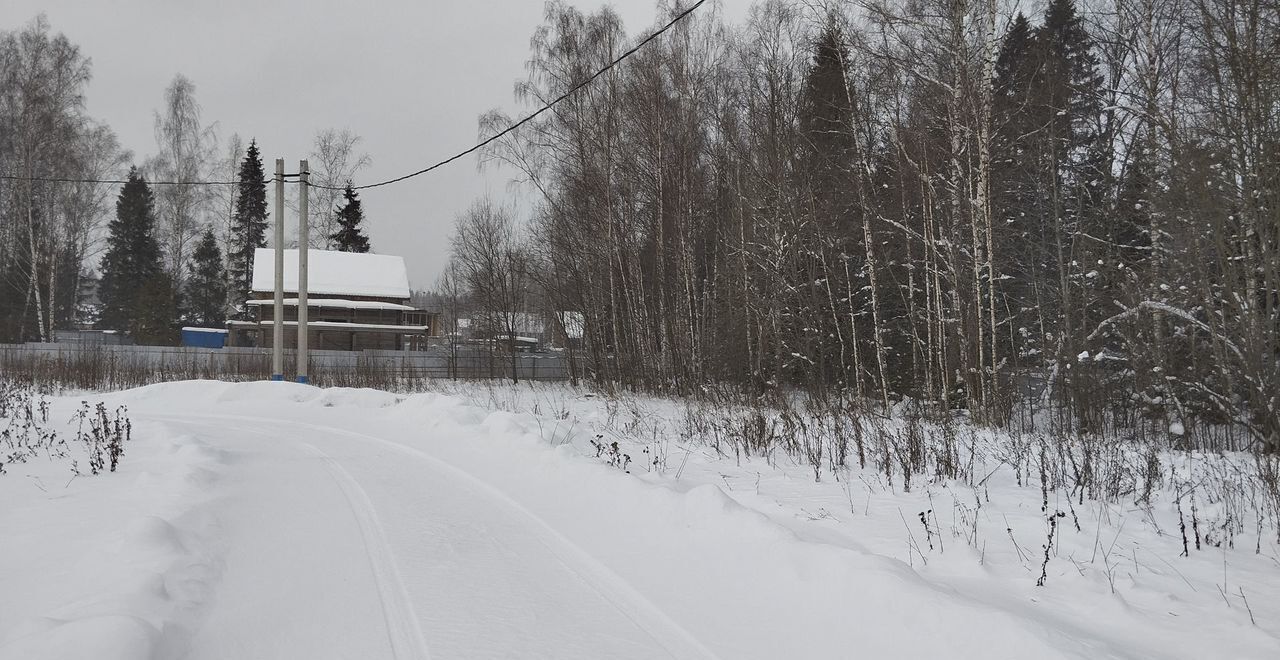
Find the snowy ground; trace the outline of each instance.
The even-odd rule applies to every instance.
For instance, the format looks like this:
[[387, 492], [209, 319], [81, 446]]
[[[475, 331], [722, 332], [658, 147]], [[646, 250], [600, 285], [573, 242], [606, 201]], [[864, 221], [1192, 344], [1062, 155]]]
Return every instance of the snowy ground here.
[[[813, 470], [782, 457], [735, 461], [654, 422], [681, 414], [673, 402], [634, 400], [624, 406], [562, 387], [511, 389], [472, 386], [447, 394], [396, 395], [366, 390], [323, 390], [290, 384], [187, 382], [55, 400], [51, 419], [65, 421], [83, 398], [127, 405], [135, 427], [119, 472], [72, 479], [68, 458], [7, 465], [0, 493], [0, 658], [845, 658], [1207, 658], [1280, 658], [1280, 551], [1271, 532], [1220, 544], [1182, 558], [1177, 513], [1167, 501], [1149, 506], [1051, 503], [1076, 512], [1059, 524], [1044, 587], [1038, 587], [1047, 532], [1039, 488], [1017, 487], [998, 467], [981, 490], [950, 483], [921, 484], [907, 493], [859, 470], [815, 481]], [[599, 434], [633, 458], [627, 473], [599, 457], [591, 441]]]

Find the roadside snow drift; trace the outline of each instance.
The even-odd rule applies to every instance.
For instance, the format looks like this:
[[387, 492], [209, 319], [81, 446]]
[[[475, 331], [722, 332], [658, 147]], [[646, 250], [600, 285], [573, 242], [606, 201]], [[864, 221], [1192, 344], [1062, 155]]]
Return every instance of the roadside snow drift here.
[[[49, 459], [9, 466], [0, 484], [0, 658], [622, 658], [1269, 658], [1280, 657], [1280, 567], [1274, 542], [1183, 559], [1162, 530], [1165, 515], [1085, 503], [1079, 533], [1064, 531], [1046, 567], [1047, 586], [1035, 587], [1045, 543], [1038, 489], [1021, 489], [997, 473], [981, 493], [940, 482], [904, 494], [853, 471], [840, 481], [815, 483], [809, 469], [779, 461], [736, 461], [669, 438], [604, 451], [591, 443], [606, 414], [604, 401], [563, 388], [541, 414], [489, 410], [494, 401], [436, 394], [404, 396], [369, 390], [325, 390], [285, 383], [184, 382], [54, 401], [53, 419], [66, 419], [82, 398], [127, 405], [135, 429], [118, 472], [74, 479], [67, 462]], [[958, 539], [962, 528], [982, 538]]]

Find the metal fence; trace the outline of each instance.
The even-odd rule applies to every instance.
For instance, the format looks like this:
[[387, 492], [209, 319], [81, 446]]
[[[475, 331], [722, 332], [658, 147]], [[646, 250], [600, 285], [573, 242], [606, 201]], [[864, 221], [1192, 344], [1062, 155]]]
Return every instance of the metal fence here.
[[[0, 375], [22, 376], [78, 387], [131, 387], [161, 381], [191, 379], [253, 380], [271, 377], [271, 349], [236, 347], [219, 348], [98, 345], [75, 343], [30, 343], [26, 344], [0, 344]], [[441, 347], [423, 351], [309, 351], [311, 381], [321, 386], [413, 387], [416, 381], [447, 378], [468, 379], [511, 378], [513, 372], [521, 380], [568, 380], [570, 363], [559, 353], [508, 354], [469, 347]], [[286, 371], [293, 374], [297, 351], [285, 350]]]

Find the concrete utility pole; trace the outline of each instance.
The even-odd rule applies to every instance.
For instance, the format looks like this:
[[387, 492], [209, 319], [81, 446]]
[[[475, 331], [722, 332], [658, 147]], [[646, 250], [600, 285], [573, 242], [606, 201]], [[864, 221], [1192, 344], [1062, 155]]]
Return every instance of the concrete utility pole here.
[[309, 251], [308, 184], [308, 160], [300, 160], [299, 230], [298, 283], [298, 318], [297, 361], [296, 370], [298, 383], [308, 383], [308, 255]]
[[284, 380], [284, 359], [283, 354], [284, 332], [283, 320], [284, 314], [283, 296], [284, 272], [284, 159], [276, 159], [275, 192], [276, 221], [275, 226], [275, 276], [273, 330], [273, 356], [272, 381], [280, 381]]

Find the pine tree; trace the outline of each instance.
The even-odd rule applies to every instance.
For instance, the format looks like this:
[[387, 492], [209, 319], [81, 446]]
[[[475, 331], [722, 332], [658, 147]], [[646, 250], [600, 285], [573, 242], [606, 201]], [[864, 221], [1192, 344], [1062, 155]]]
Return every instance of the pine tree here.
[[223, 264], [222, 255], [212, 228], [207, 228], [194, 250], [192, 261], [188, 265], [188, 276], [184, 285], [185, 291], [184, 300], [186, 321], [200, 327], [221, 327], [226, 321], [227, 277]]
[[239, 193], [235, 201], [229, 259], [229, 266], [231, 306], [241, 309], [251, 290], [255, 249], [266, 246], [267, 221], [268, 215], [267, 210], [265, 176], [259, 151], [256, 145], [256, 140], [252, 140], [247, 150], [239, 172]]
[[338, 251], [361, 253], [367, 253], [370, 249], [369, 241], [363, 233], [361, 225], [364, 219], [362, 208], [358, 195], [349, 182], [344, 191], [344, 204], [337, 211], [339, 230], [329, 237]]
[[140, 288], [160, 276], [163, 272], [160, 249], [155, 234], [154, 198], [150, 189], [135, 167], [131, 169], [126, 183], [118, 196], [116, 217], [109, 225], [108, 248], [101, 265], [100, 297], [102, 302], [102, 311], [98, 323], [99, 327], [118, 330], [130, 330], [132, 320], [137, 313]]

